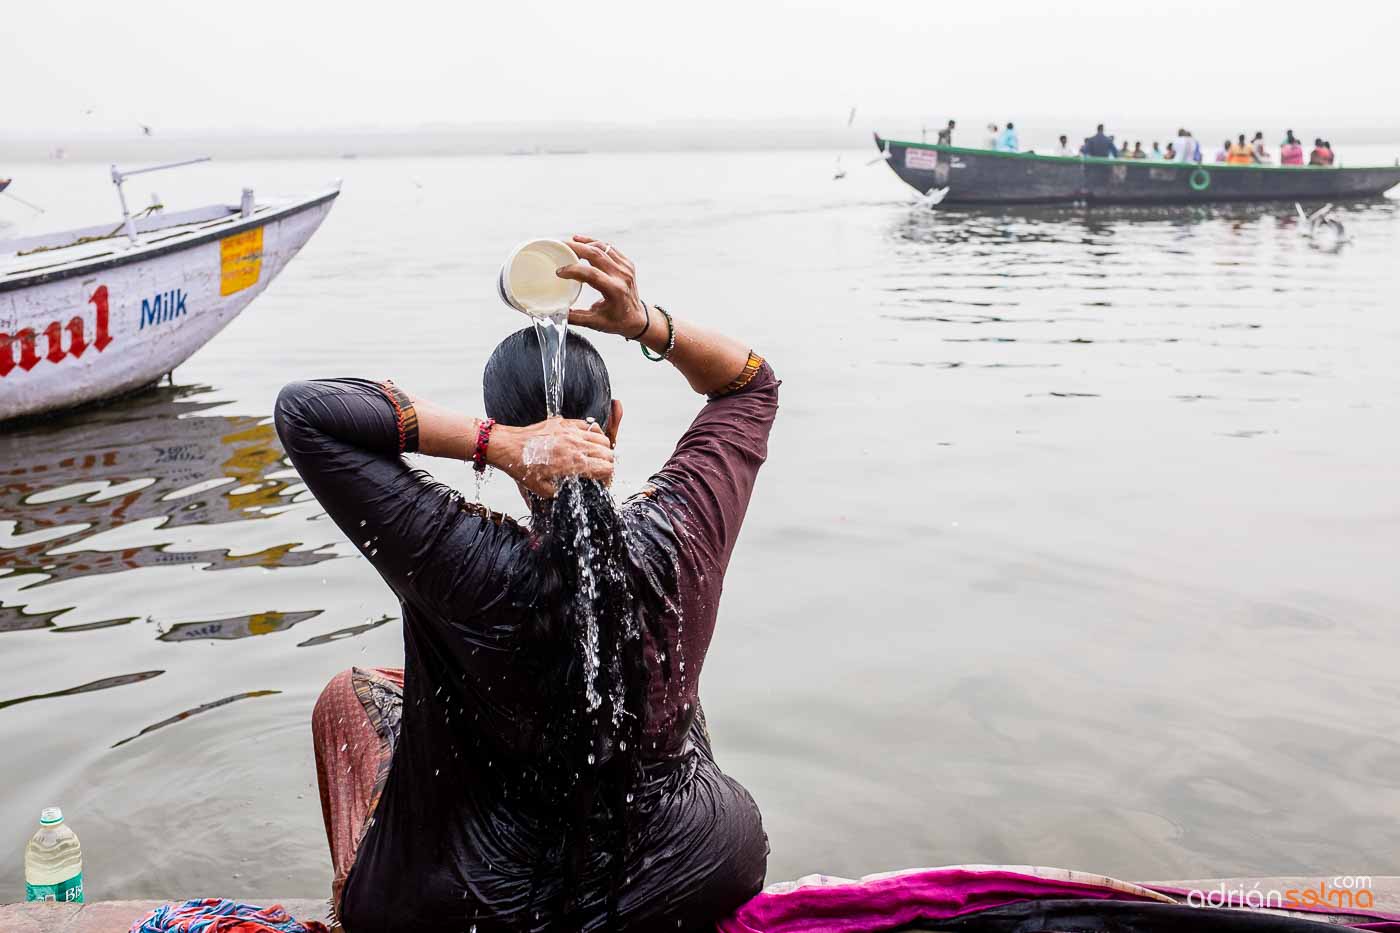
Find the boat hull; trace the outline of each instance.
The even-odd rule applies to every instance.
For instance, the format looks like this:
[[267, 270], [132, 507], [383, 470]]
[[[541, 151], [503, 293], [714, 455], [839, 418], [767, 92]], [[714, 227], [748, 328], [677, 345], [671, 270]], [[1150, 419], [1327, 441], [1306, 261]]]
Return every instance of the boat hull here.
[[116, 250], [78, 268], [42, 269], [42, 255], [34, 256], [36, 271], [13, 280], [0, 280], [0, 421], [43, 414], [127, 393], [158, 381], [212, 339], [276, 278], [324, 220], [336, 196], [333, 192], [266, 214], [238, 220], [184, 242], [145, 246], [123, 254]]
[[1144, 160], [1051, 157], [1024, 153], [1006, 153], [885, 140], [876, 135], [876, 145], [889, 153], [888, 163], [897, 176], [922, 193], [948, 187], [943, 203], [991, 204], [1016, 203], [1185, 204], [1210, 202], [1344, 200], [1378, 196], [1400, 183], [1400, 167], [1351, 168], [1293, 167], [1179, 163]]

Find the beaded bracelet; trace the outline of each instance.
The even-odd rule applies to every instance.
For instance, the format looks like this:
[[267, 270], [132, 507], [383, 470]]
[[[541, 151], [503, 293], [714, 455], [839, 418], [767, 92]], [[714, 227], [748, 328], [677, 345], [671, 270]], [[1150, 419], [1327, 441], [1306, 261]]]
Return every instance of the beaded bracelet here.
[[664, 308], [658, 305], [657, 309], [666, 321], [668, 330], [668, 337], [665, 349], [658, 355], [654, 355], [644, 344], [640, 344], [641, 353], [650, 361], [657, 362], [666, 360], [675, 347], [676, 335], [673, 318]]
[[483, 473], [487, 467], [486, 457], [491, 431], [496, 423], [495, 419], [489, 418], [479, 423], [472, 459], [474, 470], [479, 473]]

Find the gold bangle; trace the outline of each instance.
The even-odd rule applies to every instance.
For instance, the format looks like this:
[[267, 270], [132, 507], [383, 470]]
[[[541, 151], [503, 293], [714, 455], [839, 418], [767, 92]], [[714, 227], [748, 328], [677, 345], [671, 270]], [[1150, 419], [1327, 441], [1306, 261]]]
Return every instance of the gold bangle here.
[[744, 369], [733, 381], [721, 389], [711, 394], [710, 398], [719, 398], [737, 392], [749, 384], [765, 362], [761, 356], [750, 350]]

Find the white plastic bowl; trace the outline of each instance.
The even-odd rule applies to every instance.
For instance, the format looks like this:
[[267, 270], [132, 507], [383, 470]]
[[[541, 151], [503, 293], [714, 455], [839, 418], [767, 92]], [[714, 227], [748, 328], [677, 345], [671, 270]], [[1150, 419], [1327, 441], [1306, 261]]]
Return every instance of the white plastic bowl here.
[[498, 291], [503, 301], [514, 309], [531, 316], [546, 316], [569, 308], [582, 292], [582, 282], [560, 278], [555, 274], [558, 268], [579, 262], [579, 257], [566, 242], [552, 239], [534, 239], [517, 246], [510, 254], [502, 266], [498, 277]]

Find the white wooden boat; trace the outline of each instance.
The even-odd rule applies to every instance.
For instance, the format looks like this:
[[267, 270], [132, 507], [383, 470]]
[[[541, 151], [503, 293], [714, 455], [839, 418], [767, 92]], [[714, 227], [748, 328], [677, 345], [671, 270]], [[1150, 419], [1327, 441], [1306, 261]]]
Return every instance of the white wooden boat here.
[[[130, 217], [124, 205], [122, 222], [0, 242], [0, 421], [53, 411], [123, 394], [156, 382], [202, 347], [263, 291], [318, 228], [339, 193], [337, 187], [306, 197], [255, 203], [251, 191], [244, 190], [241, 203]], [[123, 174], [112, 168], [119, 192]]]

